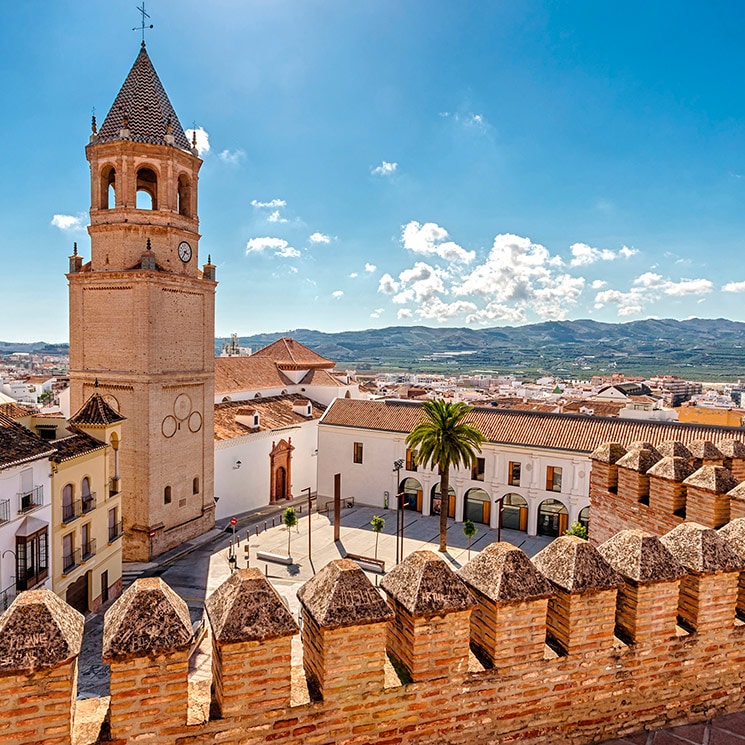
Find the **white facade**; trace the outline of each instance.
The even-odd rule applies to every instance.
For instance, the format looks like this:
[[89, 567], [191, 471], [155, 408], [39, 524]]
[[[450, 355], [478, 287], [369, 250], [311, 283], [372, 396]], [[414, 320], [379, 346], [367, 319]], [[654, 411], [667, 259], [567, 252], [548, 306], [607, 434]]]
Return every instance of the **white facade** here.
[[[484, 460], [483, 480], [473, 480], [471, 468], [451, 471], [450, 484], [455, 493], [455, 521], [464, 521], [467, 492], [472, 489], [483, 489], [490, 499], [489, 526], [496, 529], [498, 521], [498, 501], [507, 495], [517, 495], [527, 502], [527, 534], [534, 535], [538, 532], [540, 507], [544, 500], [557, 500], [565, 506], [568, 514], [564, 521], [570, 525], [579, 519], [581, 510], [589, 506], [590, 458], [583, 453], [533, 448], [516, 445], [484, 443], [481, 454]], [[318, 444], [318, 500], [333, 498], [334, 474], [341, 473], [342, 497], [353, 497], [361, 503], [383, 508], [387, 496], [391, 507], [400, 487], [392, 464], [406, 455], [405, 434], [369, 429], [328, 425], [319, 425]], [[400, 479], [415, 478], [422, 486], [422, 514], [431, 514], [431, 491], [440, 482], [437, 472], [418, 466], [416, 471], [400, 470]], [[560, 491], [547, 490], [547, 473], [549, 468], [562, 470]], [[509, 484], [509, 462], [520, 464], [519, 484]], [[362, 463], [354, 463], [355, 443], [362, 443]]]
[[0, 470], [0, 613], [4, 608], [5, 603], [13, 595], [17, 578], [16, 557], [17, 534], [24, 531], [24, 527], [34, 531], [47, 525], [47, 557], [48, 567], [47, 578], [38, 586], [51, 588], [52, 569], [51, 532], [51, 465], [47, 456], [34, 461], [10, 467]]
[[215, 516], [217, 520], [237, 515], [265, 506], [269, 503], [271, 473], [270, 456], [273, 445], [283, 439], [290, 442], [293, 447], [290, 491], [296, 499], [302, 495], [302, 490], [309, 487], [316, 492], [316, 465], [318, 418], [292, 426], [250, 433], [242, 436], [215, 442], [214, 494], [216, 499]]

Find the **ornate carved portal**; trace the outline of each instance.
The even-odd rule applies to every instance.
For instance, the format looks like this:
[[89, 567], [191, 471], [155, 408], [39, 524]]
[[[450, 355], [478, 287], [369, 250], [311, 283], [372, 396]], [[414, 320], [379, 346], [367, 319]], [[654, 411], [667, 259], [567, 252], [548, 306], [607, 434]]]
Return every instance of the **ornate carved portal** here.
[[295, 448], [291, 443], [291, 437], [287, 441], [283, 439], [277, 443], [273, 442], [270, 457], [271, 478], [270, 491], [270, 502], [274, 503], [281, 500], [286, 500], [294, 498], [291, 492], [292, 481], [291, 476], [291, 468], [292, 452]]

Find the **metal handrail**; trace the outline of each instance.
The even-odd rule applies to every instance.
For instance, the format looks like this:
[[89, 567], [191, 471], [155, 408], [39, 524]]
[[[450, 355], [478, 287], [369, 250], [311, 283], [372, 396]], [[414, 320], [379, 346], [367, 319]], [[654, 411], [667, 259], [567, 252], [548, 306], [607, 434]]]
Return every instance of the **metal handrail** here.
[[28, 491], [18, 493], [17, 495], [19, 507], [18, 512], [21, 513], [25, 513], [43, 505], [43, 484], [35, 487]]
[[81, 500], [76, 500], [67, 504], [63, 503], [62, 506], [62, 522], [66, 523], [78, 518], [81, 514], [82, 503]]
[[96, 492], [90, 492], [92, 493], [82, 495], [82, 511], [84, 514], [90, 512], [96, 508]]

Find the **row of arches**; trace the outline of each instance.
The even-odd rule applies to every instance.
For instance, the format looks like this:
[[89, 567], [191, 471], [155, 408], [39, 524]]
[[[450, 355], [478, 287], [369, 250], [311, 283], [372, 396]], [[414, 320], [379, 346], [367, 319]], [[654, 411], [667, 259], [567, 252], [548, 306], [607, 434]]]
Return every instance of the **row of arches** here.
[[[537, 535], [560, 536], [569, 526], [569, 512], [566, 505], [559, 499], [547, 498], [538, 504]], [[475, 487], [465, 491], [463, 508], [463, 519], [489, 526], [492, 522], [492, 511], [499, 508], [498, 500], [493, 500], [483, 488]], [[527, 500], [518, 493], [508, 493], [501, 498], [501, 527], [523, 532], [528, 532], [529, 508]], [[403, 493], [404, 509], [423, 512], [424, 502], [424, 493], [421, 483], [413, 477], [408, 477], [401, 482], [398, 492]], [[442, 507], [439, 481], [432, 486], [429, 495], [429, 514], [434, 515], [440, 514]], [[456, 496], [454, 489], [450, 486], [447, 507], [449, 517], [455, 518]], [[586, 527], [589, 523], [589, 507], [585, 507], [578, 513], [578, 520]]]
[[[135, 178], [136, 208], [143, 210], [159, 210], [158, 175], [154, 168], [147, 166], [142, 166], [136, 170]], [[107, 165], [102, 169], [100, 177], [99, 200], [99, 209], [110, 209], [116, 207], [117, 175], [115, 167], [111, 165]], [[178, 177], [176, 184], [176, 205], [178, 214], [188, 217], [194, 217], [194, 209], [192, 199], [192, 185], [191, 180], [187, 174], [181, 173]]]

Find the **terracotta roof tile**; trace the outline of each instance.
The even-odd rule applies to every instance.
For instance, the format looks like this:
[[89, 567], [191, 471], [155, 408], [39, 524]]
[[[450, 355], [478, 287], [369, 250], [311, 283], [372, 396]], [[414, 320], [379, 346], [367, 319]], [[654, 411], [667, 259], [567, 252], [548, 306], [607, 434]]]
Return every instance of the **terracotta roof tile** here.
[[[741, 429], [718, 426], [583, 416], [579, 415], [502, 410], [491, 407], [477, 407], [469, 414], [469, 420], [480, 428], [487, 442], [519, 445], [565, 451], [590, 453], [605, 442], [627, 443], [635, 441], [658, 443], [673, 439], [686, 443], [705, 437], [720, 439], [730, 437], [745, 441], [745, 434]], [[378, 401], [339, 398], [334, 400], [318, 426], [336, 426], [405, 433], [410, 432], [422, 418], [421, 404], [417, 402], [397, 401]]]
[[0, 414], [14, 420], [33, 415], [36, 411], [34, 408], [25, 406], [14, 402], [0, 404]]
[[107, 403], [99, 393], [94, 393], [83, 405], [78, 412], [73, 415], [69, 420], [70, 424], [79, 425], [105, 426], [125, 420], [125, 417], [121, 415]]
[[278, 369], [276, 363], [269, 359], [250, 357], [228, 357], [215, 359], [215, 394], [221, 396], [236, 392], [250, 390], [259, 390], [267, 388], [285, 388], [290, 386], [294, 383]]
[[191, 146], [178, 119], [177, 115], [153, 66], [143, 43], [138, 55], [125, 81], [95, 138], [95, 142], [108, 142], [122, 139], [120, 132], [124, 125], [124, 117], [128, 117], [128, 125], [131, 141], [165, 145], [166, 126], [170, 120], [175, 146], [191, 152]]
[[19, 424], [0, 413], [0, 469], [10, 467], [53, 455], [55, 451], [56, 446], [42, 439]]
[[77, 432], [69, 436], [55, 440], [50, 443], [56, 450], [51, 457], [52, 461], [58, 463], [93, 452], [98, 450], [105, 449], [108, 445], [82, 432]]
[[[320, 419], [326, 407], [312, 401], [312, 417], [307, 417], [297, 413], [292, 408], [300, 401], [308, 401], [305, 396], [298, 394], [285, 394], [287, 395], [255, 399], [248, 401], [223, 403], [215, 405], [214, 419], [215, 423], [215, 440], [226, 440], [245, 435], [257, 431], [265, 431], [294, 425], [314, 419]], [[259, 428], [249, 428], [236, 421], [236, 415], [250, 415], [255, 412], [259, 413], [260, 419]]]
[[330, 368], [335, 366], [334, 362], [323, 357], [304, 345], [289, 337], [283, 337], [250, 355], [255, 358], [267, 358], [281, 366], [301, 369], [313, 367]]

